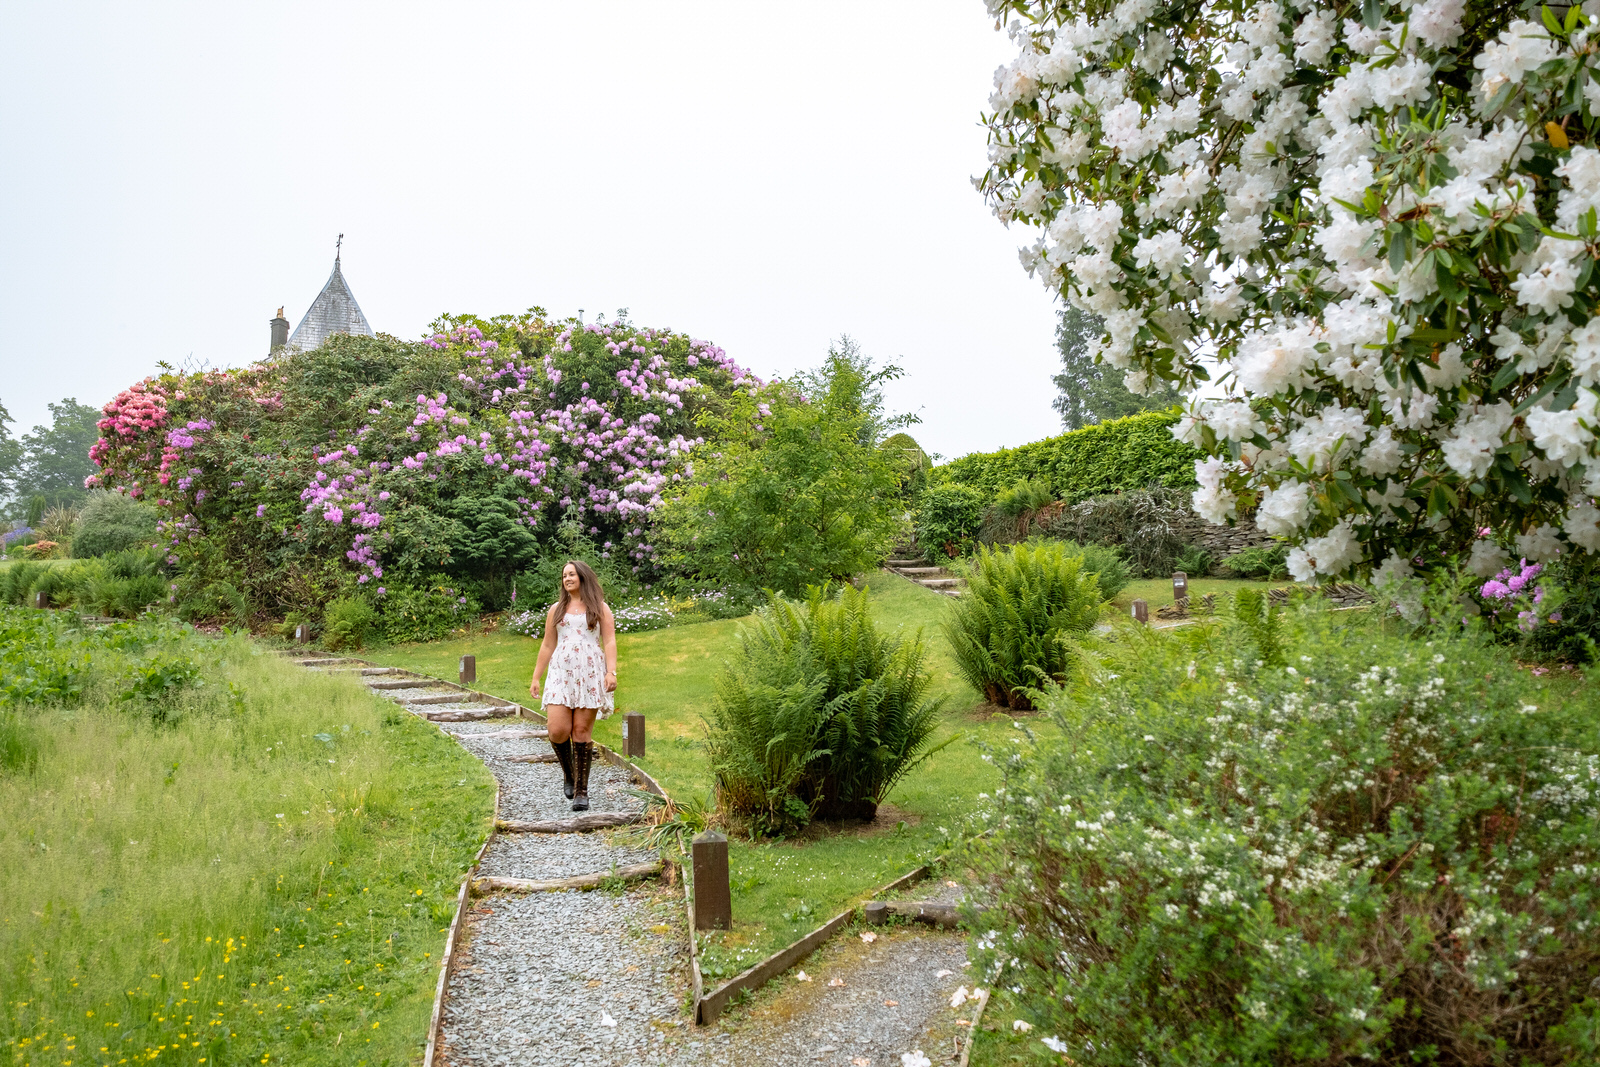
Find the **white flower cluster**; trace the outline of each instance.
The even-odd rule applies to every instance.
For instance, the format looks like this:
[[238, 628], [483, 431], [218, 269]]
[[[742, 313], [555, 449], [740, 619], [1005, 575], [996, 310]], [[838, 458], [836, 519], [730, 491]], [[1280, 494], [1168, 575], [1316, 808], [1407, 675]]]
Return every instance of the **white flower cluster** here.
[[1600, 271], [1600, 150], [1584, 142], [1600, 110], [1598, 14], [1564, 7], [1556, 24], [1511, 20], [1474, 54], [1463, 38], [1464, 0], [1404, 0], [1352, 8], [1311, 0], [1222, 0], [1176, 26], [1170, 10], [1149, 0], [1071, 7], [1034, 0], [989, 1], [1021, 48], [1017, 60], [998, 71], [989, 107], [990, 169], [977, 182], [999, 219], [1037, 229], [1022, 264], [1048, 287], [1106, 322], [1095, 355], [1126, 373], [1130, 389], [1219, 378], [1226, 395], [1195, 401], [1173, 432], [1208, 454], [1197, 466], [1196, 511], [1219, 524], [1252, 507], [1262, 528], [1296, 542], [1290, 568], [1301, 581], [1373, 567], [1391, 580], [1484, 543], [1526, 543], [1532, 560], [1600, 548]]

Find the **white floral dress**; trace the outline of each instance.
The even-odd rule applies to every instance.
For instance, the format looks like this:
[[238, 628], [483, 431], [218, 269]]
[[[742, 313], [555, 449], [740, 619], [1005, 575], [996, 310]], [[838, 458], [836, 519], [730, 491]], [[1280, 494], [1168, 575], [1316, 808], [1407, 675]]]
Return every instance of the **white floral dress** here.
[[612, 710], [614, 698], [605, 688], [606, 658], [600, 642], [600, 627], [588, 629], [586, 613], [564, 614], [557, 624], [557, 645], [552, 655], [541, 696], [541, 706], [558, 705], [570, 708]]

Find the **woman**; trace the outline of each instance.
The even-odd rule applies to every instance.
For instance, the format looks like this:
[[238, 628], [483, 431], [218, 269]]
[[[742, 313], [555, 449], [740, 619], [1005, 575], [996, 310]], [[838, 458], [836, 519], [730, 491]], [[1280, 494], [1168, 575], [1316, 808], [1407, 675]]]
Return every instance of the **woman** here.
[[593, 753], [592, 730], [599, 711], [613, 709], [617, 655], [614, 620], [595, 572], [582, 561], [568, 561], [563, 568], [561, 598], [547, 612], [544, 634], [529, 694], [539, 696], [548, 722], [548, 738], [563, 768], [565, 796], [572, 801], [572, 811], [588, 810], [587, 786]]

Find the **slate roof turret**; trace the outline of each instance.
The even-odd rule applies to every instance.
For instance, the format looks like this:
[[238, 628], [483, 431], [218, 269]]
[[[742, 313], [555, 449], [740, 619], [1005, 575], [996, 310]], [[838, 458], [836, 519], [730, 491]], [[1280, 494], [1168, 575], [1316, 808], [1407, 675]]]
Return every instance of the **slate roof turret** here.
[[336, 259], [329, 279], [288, 340], [288, 347], [307, 352], [318, 347], [334, 334], [342, 333], [366, 336], [376, 336], [342, 275], [340, 253], [336, 252]]

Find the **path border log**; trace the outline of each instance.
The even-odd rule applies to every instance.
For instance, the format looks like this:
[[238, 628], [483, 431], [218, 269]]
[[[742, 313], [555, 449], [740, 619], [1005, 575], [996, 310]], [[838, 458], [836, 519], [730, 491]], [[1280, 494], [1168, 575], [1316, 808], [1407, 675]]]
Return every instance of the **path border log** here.
[[663, 863], [659, 860], [648, 863], [618, 867], [606, 872], [597, 872], [556, 880], [538, 880], [492, 876], [476, 877], [472, 879], [473, 893], [480, 896], [491, 891], [528, 892], [545, 892], [596, 888], [613, 879], [634, 880], [661, 874]]
[[[594, 830], [629, 825], [642, 821], [644, 812], [594, 812], [568, 819], [544, 820], [497, 820], [496, 828], [503, 833], [533, 833], [546, 834], [579, 833]], [[553, 755], [550, 762], [554, 762]]]

